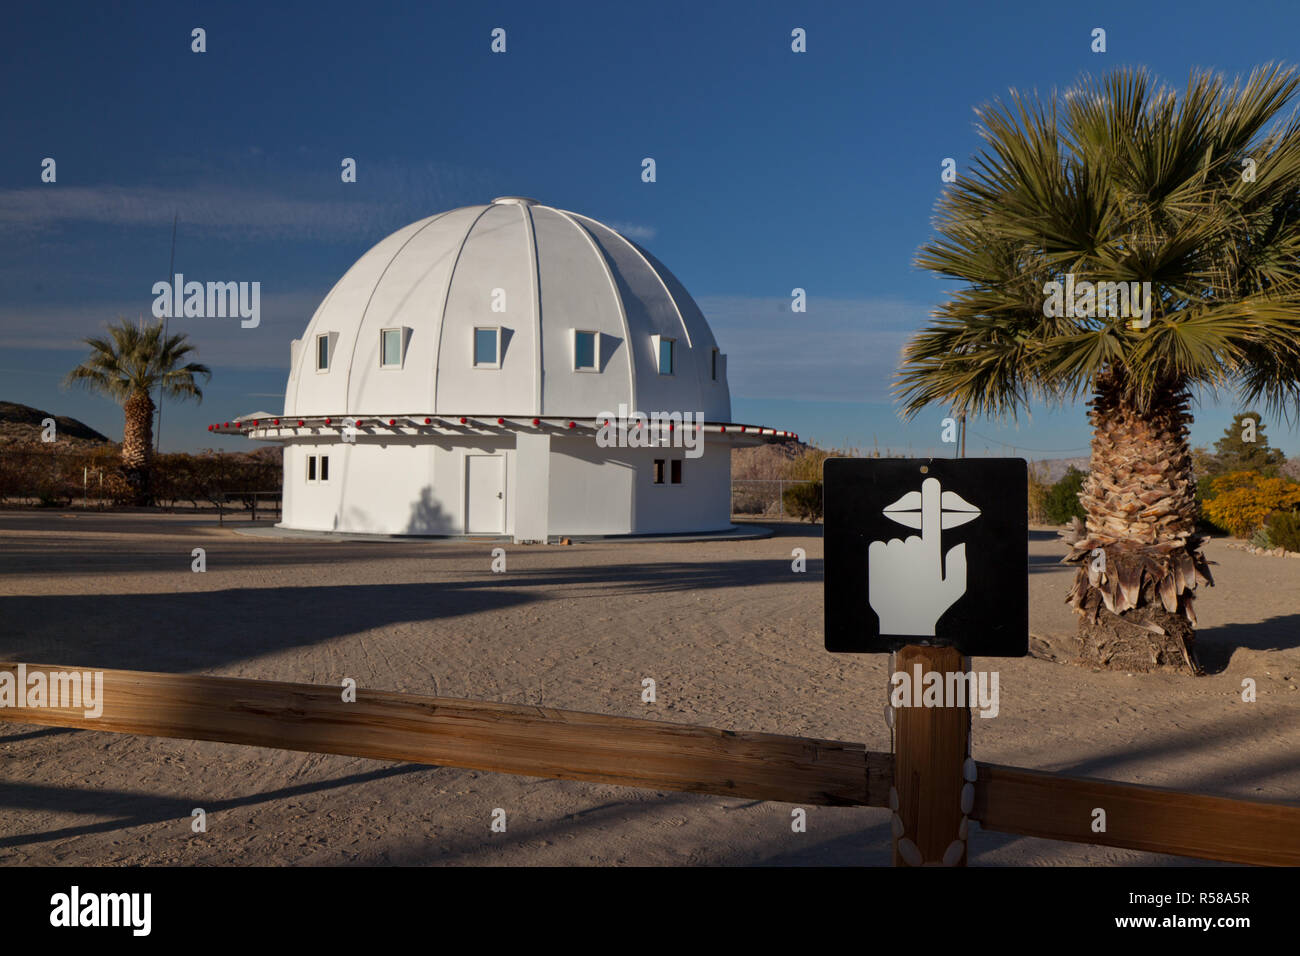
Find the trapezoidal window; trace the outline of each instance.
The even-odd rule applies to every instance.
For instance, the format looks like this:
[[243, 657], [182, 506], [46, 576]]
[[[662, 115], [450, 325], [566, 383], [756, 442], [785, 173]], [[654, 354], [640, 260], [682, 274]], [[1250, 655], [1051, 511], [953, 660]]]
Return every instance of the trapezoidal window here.
[[658, 342], [658, 370], [660, 375], [673, 375], [675, 363], [675, 340], [661, 337]]
[[381, 333], [380, 362], [382, 368], [400, 368], [402, 364], [403, 338], [402, 329], [382, 329]]
[[321, 334], [316, 337], [316, 367], [318, 371], [328, 371], [329, 365], [329, 334]]
[[590, 331], [574, 330], [574, 371], [598, 371], [598, 355], [599, 333]]
[[474, 331], [473, 344], [473, 361], [474, 367], [485, 368], [500, 368], [500, 350], [501, 330], [497, 327], [476, 327]]

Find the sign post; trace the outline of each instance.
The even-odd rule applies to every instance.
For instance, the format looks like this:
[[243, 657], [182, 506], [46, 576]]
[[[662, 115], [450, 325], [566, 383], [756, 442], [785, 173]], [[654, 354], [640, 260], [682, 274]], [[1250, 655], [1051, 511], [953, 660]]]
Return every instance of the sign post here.
[[[972, 671], [971, 656], [1017, 657], [1028, 653], [1027, 534], [1027, 471], [1024, 459], [828, 459], [824, 466], [826, 649], [836, 653], [896, 653], [889, 705], [895, 732], [895, 787], [890, 796], [895, 865], [965, 865], [970, 812], [974, 799], [975, 764], [970, 756], [971, 703], [998, 683]], [[899, 526], [919, 532], [909, 536]]]
[[[924, 706], [915, 700], [895, 710], [895, 787], [891, 797], [895, 865], [921, 865], [925, 863], [966, 866], [967, 809], [961, 802], [966, 783], [964, 771], [969, 754], [970, 716], [969, 702], [944, 702], [939, 706]], [[908, 645], [898, 652], [896, 661], [899, 673], [934, 673], [945, 675], [967, 671], [966, 658], [954, 648], [917, 645]]]

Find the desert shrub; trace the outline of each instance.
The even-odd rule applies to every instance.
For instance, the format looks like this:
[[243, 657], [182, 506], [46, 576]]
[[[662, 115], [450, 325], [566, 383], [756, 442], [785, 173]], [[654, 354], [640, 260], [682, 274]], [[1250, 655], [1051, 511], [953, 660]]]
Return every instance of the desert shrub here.
[[1035, 464], [1031, 464], [1028, 469], [1028, 519], [1031, 524], [1042, 524], [1047, 522], [1046, 509], [1046, 501], [1050, 487], [1045, 481], [1040, 467]]
[[1300, 513], [1293, 511], [1277, 511], [1269, 516], [1263, 528], [1266, 532], [1271, 547], [1281, 547], [1288, 551], [1300, 552]]
[[[74, 447], [33, 444], [0, 449], [0, 502], [7, 498], [48, 507], [66, 507], [86, 496], [92, 501], [105, 499], [115, 504], [128, 504], [136, 495], [121, 464], [120, 451], [115, 446]], [[276, 455], [261, 453], [204, 453], [200, 454], [172, 453], [153, 456], [150, 471], [150, 488], [156, 502], [165, 506], [188, 500], [196, 508], [199, 501], [213, 501], [218, 491], [234, 496], [243, 492], [280, 491], [282, 483], [281, 463]]]
[[1235, 536], [1247, 538], [1275, 511], [1292, 509], [1300, 504], [1300, 484], [1278, 477], [1268, 477], [1255, 472], [1231, 472], [1212, 479], [1210, 490], [1213, 496], [1204, 501], [1204, 511], [1211, 521], [1225, 528]]
[[808, 447], [799, 455], [790, 461], [786, 467], [784, 477], [799, 481], [820, 482], [822, 478], [822, 466], [825, 460], [832, 455], [832, 452], [813, 447]]
[[1270, 549], [1275, 547], [1270, 537], [1267, 524], [1260, 526], [1254, 530], [1249, 539], [1251, 545], [1263, 549]]
[[788, 514], [814, 522], [821, 519], [823, 512], [823, 488], [821, 480], [797, 484], [785, 489], [783, 493], [783, 501], [784, 509]]
[[733, 494], [732, 509], [732, 514], [764, 514], [767, 509], [767, 499], [760, 495], [751, 493], [738, 493]]
[[1074, 516], [1085, 520], [1086, 514], [1078, 497], [1087, 474], [1072, 465], [1063, 477], [1050, 487], [1046, 495], [1045, 504], [1045, 512], [1048, 522], [1059, 525], [1069, 523]]
[[0, 455], [0, 498], [12, 497], [24, 502], [33, 502], [43, 507], [65, 507], [77, 496], [81, 495], [81, 476], [80, 457], [51, 444], [29, 443], [5, 449]]

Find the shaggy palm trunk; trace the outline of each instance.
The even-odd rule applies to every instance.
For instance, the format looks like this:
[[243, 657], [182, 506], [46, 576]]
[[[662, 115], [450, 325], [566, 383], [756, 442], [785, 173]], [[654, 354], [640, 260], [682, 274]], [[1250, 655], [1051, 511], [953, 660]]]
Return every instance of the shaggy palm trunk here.
[[1195, 527], [1194, 484], [1187, 435], [1189, 394], [1180, 382], [1162, 386], [1146, 411], [1135, 407], [1124, 395], [1121, 378], [1110, 372], [1098, 378], [1089, 416], [1094, 429], [1090, 471], [1079, 497], [1087, 516], [1086, 527], [1077, 522], [1063, 536], [1072, 547], [1065, 561], [1081, 565], [1067, 600], [1081, 616], [1079, 635], [1081, 660], [1096, 666], [1129, 671], [1176, 670], [1194, 674], [1202, 672], [1195, 653], [1194, 591], [1198, 583], [1213, 584]]
[[124, 404], [125, 420], [122, 450], [123, 472], [133, 491], [133, 503], [139, 506], [151, 505], [150, 482], [150, 466], [152, 446], [152, 425], [155, 406], [147, 391], [135, 391]]

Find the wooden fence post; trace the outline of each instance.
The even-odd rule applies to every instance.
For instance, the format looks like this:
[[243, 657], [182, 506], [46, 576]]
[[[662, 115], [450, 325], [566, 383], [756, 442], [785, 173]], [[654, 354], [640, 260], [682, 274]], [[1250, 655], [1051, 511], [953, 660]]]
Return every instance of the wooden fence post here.
[[[965, 866], [966, 860], [967, 816], [973, 796], [973, 788], [966, 794], [968, 806], [962, 806], [970, 725], [969, 701], [964, 699], [961, 706], [923, 706], [924, 677], [933, 671], [948, 685], [947, 674], [966, 671], [966, 660], [956, 648], [908, 645], [896, 654], [896, 672], [906, 673], [911, 692], [910, 705], [895, 709], [895, 790], [891, 797], [894, 866], [938, 865]], [[941, 686], [939, 701], [945, 700]]]

